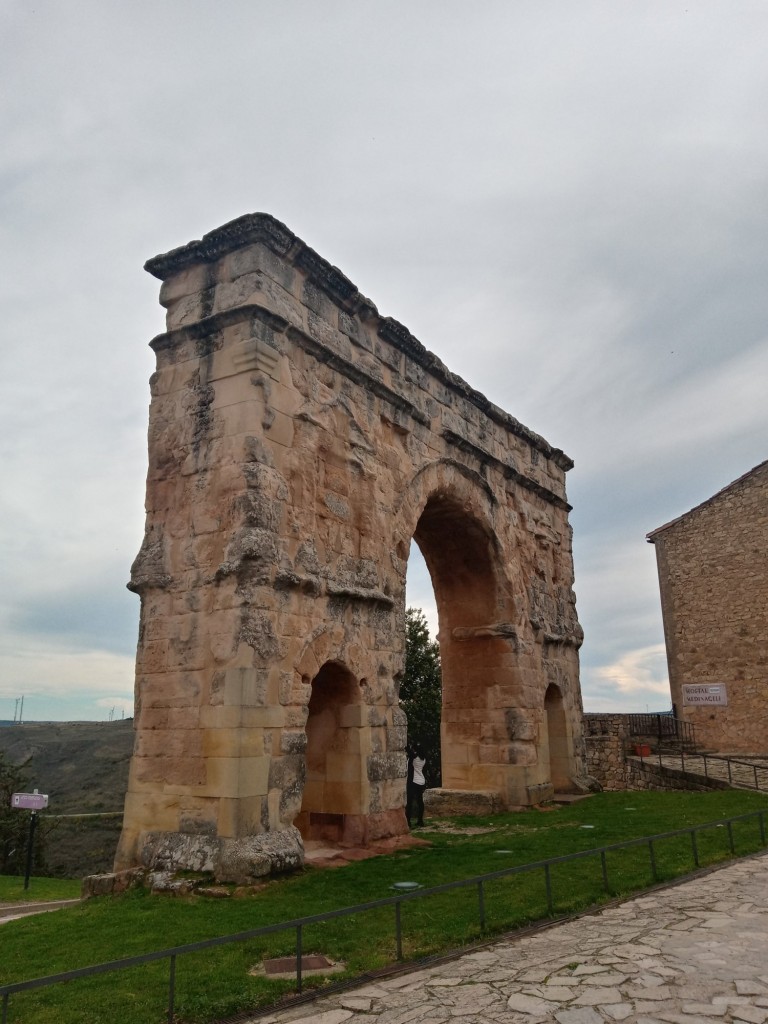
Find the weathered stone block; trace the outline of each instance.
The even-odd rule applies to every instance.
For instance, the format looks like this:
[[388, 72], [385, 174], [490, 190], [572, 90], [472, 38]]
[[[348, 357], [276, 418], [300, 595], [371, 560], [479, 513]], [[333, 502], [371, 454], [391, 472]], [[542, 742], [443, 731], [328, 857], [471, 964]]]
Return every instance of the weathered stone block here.
[[213, 872], [218, 856], [220, 843], [216, 837], [205, 835], [187, 835], [175, 832], [148, 833], [144, 838], [141, 851], [142, 865], [147, 869], [153, 871], [164, 871], [172, 874], [179, 870], [188, 870], [200, 872]]
[[444, 817], [461, 815], [484, 816], [500, 813], [505, 808], [501, 793], [484, 791], [451, 790], [442, 788], [433, 788], [426, 791], [424, 795], [425, 808], [429, 814], [438, 817]]

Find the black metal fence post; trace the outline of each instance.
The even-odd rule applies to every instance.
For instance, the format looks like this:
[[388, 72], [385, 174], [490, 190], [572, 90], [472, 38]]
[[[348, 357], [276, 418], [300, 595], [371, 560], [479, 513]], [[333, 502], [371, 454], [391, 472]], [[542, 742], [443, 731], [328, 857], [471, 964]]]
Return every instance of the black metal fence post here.
[[302, 925], [298, 924], [296, 930], [296, 962], [297, 984], [297, 993], [301, 995], [302, 989], [302, 962], [303, 958], [302, 939]]
[[759, 825], [761, 842], [764, 847], [766, 844], [766, 834], [764, 817], [764, 813], [762, 810], [759, 814]]
[[552, 914], [553, 910], [553, 905], [551, 883], [550, 867], [547, 862], [544, 866], [546, 895], [547, 901], [547, 909], [549, 914]]
[[26, 855], [26, 862], [24, 883], [23, 887], [25, 891], [29, 888], [29, 884], [33, 861], [34, 838], [37, 824], [37, 813], [33, 810], [30, 817], [30, 822]]
[[175, 985], [176, 963], [176, 956], [171, 954], [169, 969], [169, 995], [167, 1016], [168, 1024], [173, 1024], [175, 1013]]
[[692, 829], [690, 834], [691, 836], [692, 849], [694, 861], [694, 865], [698, 868], [700, 866], [697, 842], [696, 835], [696, 830]]
[[484, 893], [483, 880], [478, 880], [478, 893], [479, 915], [480, 931], [485, 932], [485, 908]]
[[657, 869], [653, 841], [649, 839], [648, 845], [652, 876], [654, 882], [658, 881]]
[[601, 866], [603, 882], [606, 892], [610, 892], [607, 869], [607, 860], [605, 850], [601, 850], [600, 857], [601, 855]]
[[396, 943], [396, 960], [402, 960], [402, 940], [401, 917], [401, 901], [396, 901], [395, 906]]
[[727, 823], [727, 828], [729, 840], [729, 845], [731, 853], [735, 854], [734, 840], [733, 837], [732, 822], [729, 820]]

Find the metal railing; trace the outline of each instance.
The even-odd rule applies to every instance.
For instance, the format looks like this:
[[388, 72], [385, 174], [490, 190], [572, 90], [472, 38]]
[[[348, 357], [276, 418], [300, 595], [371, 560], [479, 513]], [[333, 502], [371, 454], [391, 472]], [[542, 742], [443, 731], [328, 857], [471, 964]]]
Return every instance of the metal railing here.
[[696, 748], [695, 728], [692, 723], [683, 720], [666, 713], [640, 713], [628, 715], [629, 723], [629, 735], [636, 736], [656, 737], [660, 744], [666, 741], [675, 741], [692, 749]]
[[676, 768], [679, 760], [681, 771], [687, 774], [700, 776], [721, 781], [727, 781], [729, 785], [753, 789], [760, 791], [768, 791], [768, 765], [723, 756], [704, 753], [691, 753], [681, 749], [673, 753], [668, 750], [648, 754], [638, 753], [642, 765], [647, 761], [658, 764], [660, 768]]
[[405, 903], [462, 888], [476, 887], [479, 929], [482, 935], [486, 930], [485, 887], [489, 882], [527, 872], [543, 871], [548, 916], [553, 916], [555, 909], [552, 887], [552, 867], [590, 858], [599, 859], [603, 888], [610, 894], [607, 854], [614, 851], [647, 845], [652, 882], [659, 881], [655, 845], [662, 840], [689, 835], [694, 869], [701, 867], [697, 836], [703, 830], [727, 827], [730, 854], [736, 856], [733, 823], [757, 819], [761, 846], [766, 847], [765, 811], [758, 811], [691, 827], [629, 840], [606, 846], [521, 865], [501, 869], [493, 872], [336, 910], [273, 924], [230, 935], [200, 941], [145, 954], [76, 969], [57, 974], [0, 986], [2, 1024], [8, 1024], [9, 998], [13, 994], [51, 986], [86, 977], [118, 971], [162, 960], [169, 960], [167, 1011], [167, 1024], [173, 1024], [175, 1016], [176, 980], [176, 961], [179, 956], [286, 931], [296, 931], [296, 993], [302, 993], [303, 930], [306, 926], [387, 907], [392, 907], [396, 961], [402, 960], [402, 908]]

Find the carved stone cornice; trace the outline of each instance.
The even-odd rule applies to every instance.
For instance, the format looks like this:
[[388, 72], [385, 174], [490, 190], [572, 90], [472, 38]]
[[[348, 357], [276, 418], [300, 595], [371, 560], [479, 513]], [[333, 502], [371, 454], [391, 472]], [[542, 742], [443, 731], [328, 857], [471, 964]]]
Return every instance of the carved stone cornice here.
[[193, 241], [150, 259], [144, 265], [144, 269], [162, 281], [196, 264], [214, 262], [231, 251], [246, 245], [261, 242], [280, 256], [285, 256], [296, 243], [304, 244], [283, 224], [273, 217], [262, 212], [244, 215], [204, 235], [202, 239]]
[[357, 586], [312, 574], [300, 574], [290, 569], [281, 569], [275, 578], [274, 584], [276, 588], [284, 590], [296, 590], [304, 592], [314, 597], [325, 596], [332, 598], [339, 598], [353, 601], [379, 604], [389, 608], [394, 607], [394, 598], [382, 591], [374, 588]]
[[310, 335], [258, 304], [249, 304], [208, 316], [193, 324], [157, 336], [149, 343], [155, 352], [168, 351], [189, 338], [199, 340], [248, 319], [257, 319], [266, 324], [277, 334], [283, 334], [310, 354], [327, 364], [419, 423], [428, 426], [431, 422], [429, 417], [406, 397], [371, 375], [361, 366], [346, 359], [319, 339]]
[[511, 480], [542, 498], [551, 504], [568, 511], [572, 508], [563, 498], [538, 482], [522, 473], [515, 468], [456, 432], [448, 429], [444, 429], [441, 436], [451, 444], [470, 455], [482, 463], [492, 465], [501, 471], [506, 479]]
[[573, 635], [562, 633], [558, 633], [544, 632], [542, 639], [544, 644], [568, 646], [578, 649], [583, 645], [583, 635]]
[[573, 468], [573, 461], [560, 449], [552, 447], [544, 438], [532, 431], [453, 373], [403, 325], [392, 318], [380, 316], [374, 304], [337, 268], [324, 259], [274, 217], [264, 213], [252, 213], [240, 217], [206, 234], [202, 238], [148, 260], [144, 269], [162, 281], [197, 264], [214, 262], [231, 252], [246, 245], [260, 243], [303, 272], [313, 284], [327, 294], [340, 308], [357, 315], [365, 322], [375, 322], [378, 335], [432, 374], [444, 384], [480, 409], [490, 418], [549, 458], [564, 472]]

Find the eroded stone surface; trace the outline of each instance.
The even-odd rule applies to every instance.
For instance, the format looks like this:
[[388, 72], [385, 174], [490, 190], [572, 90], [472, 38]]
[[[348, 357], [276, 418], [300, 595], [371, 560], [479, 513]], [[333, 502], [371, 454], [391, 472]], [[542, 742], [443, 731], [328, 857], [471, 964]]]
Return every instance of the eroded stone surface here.
[[584, 774], [577, 653], [583, 636], [576, 617], [565, 477], [571, 460], [454, 375], [397, 321], [383, 317], [349, 280], [270, 216], [252, 214], [215, 231], [200, 241], [148, 262], [148, 269], [162, 280], [161, 301], [167, 309], [167, 332], [151, 342], [158, 360], [151, 384], [146, 533], [129, 584], [142, 598], [136, 681], [136, 740], [117, 867], [166, 857], [151, 836], [179, 834], [173, 858], [180, 866], [202, 871], [227, 842], [298, 827], [305, 838], [359, 845], [404, 832], [405, 730], [397, 694], [403, 666], [405, 573], [411, 542], [416, 539], [429, 565], [440, 609], [443, 680], [443, 782], [447, 790], [489, 793], [499, 808], [537, 803]]

